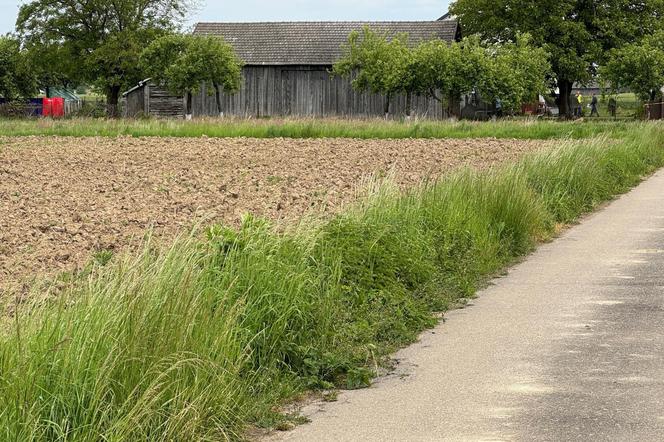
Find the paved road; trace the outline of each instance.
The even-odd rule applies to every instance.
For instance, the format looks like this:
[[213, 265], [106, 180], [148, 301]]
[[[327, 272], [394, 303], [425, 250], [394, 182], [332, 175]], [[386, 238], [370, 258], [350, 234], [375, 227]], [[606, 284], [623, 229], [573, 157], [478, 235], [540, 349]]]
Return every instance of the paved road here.
[[482, 292], [469, 308], [448, 313], [446, 323], [423, 335], [419, 343], [399, 353], [400, 371], [365, 390], [343, 393], [337, 403], [313, 405], [304, 410], [313, 421], [289, 433], [279, 434], [275, 440], [298, 441], [620, 441], [664, 441], [664, 172], [659, 173], [640, 187], [566, 233], [563, 237], [540, 248], [533, 256]]

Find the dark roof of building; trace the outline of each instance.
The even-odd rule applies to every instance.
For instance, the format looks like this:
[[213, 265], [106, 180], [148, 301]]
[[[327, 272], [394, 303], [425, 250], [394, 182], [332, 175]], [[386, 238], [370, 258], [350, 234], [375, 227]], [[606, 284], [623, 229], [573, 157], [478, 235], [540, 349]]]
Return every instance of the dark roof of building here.
[[333, 65], [342, 55], [342, 45], [347, 42], [348, 37], [352, 31], [362, 30], [366, 25], [377, 32], [392, 35], [407, 33], [412, 42], [424, 41], [438, 38], [447, 41], [454, 41], [458, 34], [458, 23], [452, 20], [438, 21], [378, 22], [272, 22], [250, 23], [198, 23], [194, 30], [194, 35], [216, 35], [222, 37], [233, 46], [239, 57], [248, 65]]

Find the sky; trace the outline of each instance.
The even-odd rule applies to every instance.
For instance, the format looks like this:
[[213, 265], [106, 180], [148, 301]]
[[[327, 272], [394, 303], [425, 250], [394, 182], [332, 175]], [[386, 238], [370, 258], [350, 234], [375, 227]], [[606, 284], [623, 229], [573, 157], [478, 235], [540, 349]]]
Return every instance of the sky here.
[[[315, 21], [324, 20], [435, 20], [447, 12], [450, 0], [303, 0], [197, 0], [201, 4], [189, 19], [188, 26], [198, 21], [279, 21], [290, 20], [294, 21], [307, 20]], [[19, 6], [22, 2], [18, 0], [0, 0], [0, 35], [13, 31]]]

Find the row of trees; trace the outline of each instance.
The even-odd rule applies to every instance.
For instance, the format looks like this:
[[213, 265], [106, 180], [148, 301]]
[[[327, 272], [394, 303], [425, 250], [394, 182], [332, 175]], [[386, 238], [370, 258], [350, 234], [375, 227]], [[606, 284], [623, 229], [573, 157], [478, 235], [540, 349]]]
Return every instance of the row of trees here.
[[456, 107], [462, 96], [476, 91], [487, 102], [500, 102], [504, 110], [515, 111], [524, 103], [534, 100], [548, 89], [547, 80], [551, 69], [546, 51], [531, 44], [531, 37], [526, 34], [517, 34], [514, 42], [482, 45], [477, 37], [467, 38], [460, 42], [448, 43], [441, 40], [424, 41], [414, 46], [410, 44], [406, 33], [392, 38], [375, 32], [367, 27], [361, 32], [352, 33], [344, 50], [343, 58], [334, 66], [334, 73], [351, 79], [356, 89], [386, 95], [385, 114], [389, 113], [390, 99], [397, 94], [406, 94], [409, 109], [412, 95], [425, 95], [447, 104], [449, 113], [456, 114]]
[[221, 87], [232, 92], [239, 87], [241, 63], [234, 54], [231, 47], [219, 39], [211, 37], [195, 37], [176, 34], [193, 4], [191, 0], [34, 0], [21, 5], [16, 26], [16, 37], [0, 37], [0, 95], [10, 99], [20, 96], [30, 96], [40, 89], [48, 91], [49, 86], [69, 87], [79, 84], [92, 85], [106, 95], [110, 115], [116, 115], [120, 93], [150, 75], [167, 85], [172, 91], [188, 95], [189, 111], [191, 110], [191, 94], [197, 91], [202, 82], [208, 82], [218, 91]]
[[[102, 58], [99, 51], [92, 58], [98, 63], [94, 69], [99, 77], [97, 84], [103, 80], [111, 114], [115, 113], [120, 89], [136, 82], [138, 78], [152, 77], [155, 82], [163, 84], [172, 91], [187, 97], [187, 115], [191, 114], [192, 94], [197, 93], [203, 84], [208, 84], [216, 93], [218, 110], [221, 114], [221, 105], [219, 99], [221, 91], [234, 92], [240, 88], [242, 63], [229, 45], [221, 39], [210, 36], [197, 36], [178, 34], [167, 34], [155, 39], [145, 49], [136, 47], [137, 54], [127, 61], [111, 51]], [[70, 86], [75, 78], [55, 69], [51, 70], [47, 66], [41, 70], [35, 53], [21, 48], [21, 42], [17, 39], [9, 37], [0, 37], [0, 95], [8, 100], [35, 95], [42, 84], [45, 90], [52, 85]], [[130, 79], [126, 77], [128, 70], [136, 70], [136, 75]], [[102, 71], [106, 73], [110, 77], [103, 77]], [[104, 51], [109, 50], [111, 46], [105, 46]], [[127, 49], [121, 53], [127, 55]], [[92, 69], [87, 75], [93, 75]]]
[[[664, 0], [598, 0], [456, 0], [451, 7], [451, 13], [458, 17], [464, 33], [479, 35], [483, 41], [498, 43], [508, 41], [514, 41], [519, 33], [527, 33], [532, 36], [534, 45], [544, 49], [549, 53], [554, 79], [560, 92], [559, 106], [562, 114], [569, 114], [569, 105], [572, 86], [575, 82], [588, 83], [598, 75], [598, 66], [607, 66], [606, 75], [613, 87], [627, 85], [642, 91], [648, 89], [644, 82], [630, 85], [629, 77], [643, 73], [640, 67], [648, 66], [655, 70], [656, 66], [640, 62], [645, 58], [652, 60], [662, 55], [644, 54], [654, 46], [646, 44], [642, 49], [641, 41], [664, 27]], [[660, 68], [656, 77], [663, 75]], [[624, 68], [625, 75], [618, 72]], [[660, 81], [658, 89], [664, 84]]]
[[39, 85], [44, 88], [50, 85], [70, 86], [74, 84], [88, 84], [105, 93], [111, 114], [115, 116], [121, 91], [141, 80], [144, 74], [139, 63], [140, 55], [148, 43], [162, 36], [178, 31], [191, 6], [189, 0], [33, 0], [21, 5], [16, 26], [16, 33], [32, 64]]

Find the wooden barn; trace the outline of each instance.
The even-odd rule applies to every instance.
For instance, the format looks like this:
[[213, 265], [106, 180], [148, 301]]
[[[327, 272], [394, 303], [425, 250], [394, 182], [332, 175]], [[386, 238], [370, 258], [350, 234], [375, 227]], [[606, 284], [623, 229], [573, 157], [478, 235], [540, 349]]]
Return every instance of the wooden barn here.
[[[221, 94], [222, 111], [226, 115], [245, 117], [266, 117], [289, 116], [314, 117], [371, 117], [384, 115], [385, 97], [373, 94], [356, 92], [352, 87], [350, 80], [331, 75], [332, 65], [342, 57], [342, 48], [352, 31], [361, 31], [366, 25], [378, 32], [390, 35], [406, 32], [413, 43], [434, 39], [440, 39], [451, 42], [460, 38], [457, 20], [439, 20], [434, 21], [406, 22], [285, 22], [263, 23], [199, 23], [195, 26], [194, 35], [217, 35], [232, 45], [238, 55], [245, 63], [243, 70], [243, 85], [240, 91], [234, 94]], [[412, 111], [422, 118], [441, 118], [446, 116], [443, 106], [432, 98], [413, 96], [411, 106]], [[193, 98], [193, 116], [217, 115], [215, 96], [205, 89]], [[406, 108], [406, 96], [396, 96], [391, 99], [390, 112], [393, 116], [404, 115]]]
[[183, 117], [185, 112], [185, 101], [182, 96], [175, 95], [165, 88], [154, 83], [149, 78], [142, 81], [136, 86], [123, 94], [123, 116], [133, 118], [147, 116], [166, 118], [171, 117]]

